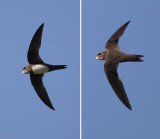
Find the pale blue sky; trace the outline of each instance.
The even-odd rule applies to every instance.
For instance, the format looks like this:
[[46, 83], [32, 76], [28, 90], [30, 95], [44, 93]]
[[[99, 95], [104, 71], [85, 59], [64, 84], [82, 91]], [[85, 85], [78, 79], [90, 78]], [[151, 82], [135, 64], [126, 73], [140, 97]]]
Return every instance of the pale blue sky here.
[[[79, 92], [80, 88], [79, 83], [79, 70], [80, 72], [79, 53], [79, 11], [79, 0], [53, 0], [33, 0], [24, 1], [18, 0], [8, 0], [0, 2], [0, 15], [1, 19], [0, 26], [1, 30], [0, 33], [1, 39], [0, 43], [1, 47], [1, 82], [0, 105], [1, 114], [0, 115], [0, 138], [7, 139], [66, 139], [79, 139]], [[159, 72], [160, 68], [159, 63], [159, 53], [160, 49], [159, 45], [160, 19], [159, 15], [160, 11], [159, 7], [160, 3], [158, 0], [136, 0], [132, 1], [122, 0], [82, 0], [82, 68], [82, 91], [83, 97], [82, 102], [83, 106], [82, 112], [82, 116], [83, 139], [128, 139], [143, 138], [148, 139], [160, 137], [159, 128], [160, 123], [159, 119], [160, 115], [159, 109], [160, 103]], [[126, 63], [120, 64], [118, 69], [119, 75], [123, 82], [133, 110], [129, 111], [119, 100], [113, 91], [105, 76], [103, 66], [103, 62], [95, 59], [97, 53], [104, 50], [104, 46], [109, 37], [122, 25], [129, 20], [132, 20], [119, 42], [120, 47], [123, 52], [135, 54], [144, 54], [144, 63]], [[30, 42], [36, 30], [43, 23], [45, 22], [42, 39], [42, 46], [40, 50], [40, 55], [45, 62], [51, 64], [64, 64], [69, 65], [67, 69], [46, 73], [43, 80], [52, 103], [56, 110], [53, 111], [43, 104], [43, 102], [39, 99], [30, 82], [29, 76], [21, 73], [22, 68], [28, 64], [27, 57], [27, 53]]]
[[[138, 139], [143, 138], [148, 139], [155, 138], [155, 139], [160, 137], [159, 127], [160, 123], [160, 112], [159, 108], [160, 104], [160, 89], [159, 72], [160, 68], [159, 59], [160, 45], [159, 47], [160, 29], [159, 27], [160, 23], [160, 2], [157, 0], [136, 0], [132, 1], [122, 0], [84, 0], [82, 9], [83, 13], [83, 36], [82, 38], [83, 42], [82, 46], [83, 54], [83, 102], [83, 139]], [[120, 64], [118, 69], [119, 75], [123, 82], [128, 96], [133, 109], [132, 111], [128, 110], [119, 100], [112, 89], [105, 76], [103, 64], [103, 61], [96, 60], [95, 57], [98, 52], [104, 51], [104, 45], [109, 38], [118, 28], [131, 19], [131, 21], [119, 42], [119, 44], [121, 51], [132, 54], [141, 54], [145, 56], [143, 63], [130, 62]]]
[[[1, 114], [0, 115], [0, 138], [5, 139], [75, 139], [79, 138], [79, 1], [71, 0], [53, 0], [55, 1], [47, 0], [48, 1], [40, 0], [29, 0], [25, 1], [19, 0], [6, 0], [0, 2], [0, 15], [1, 19], [0, 26], [0, 40], [1, 52], [0, 56], [1, 60], [1, 82], [0, 105]], [[46, 63], [53, 64], [65, 64], [69, 67], [67, 69], [46, 73], [43, 79], [47, 91], [52, 103], [56, 110], [54, 111], [50, 109], [39, 99], [30, 82], [29, 75], [25, 75], [21, 73], [23, 67], [28, 65], [27, 54], [30, 42], [35, 32], [42, 23], [45, 23], [42, 38], [42, 46], [40, 50], [40, 56]]]

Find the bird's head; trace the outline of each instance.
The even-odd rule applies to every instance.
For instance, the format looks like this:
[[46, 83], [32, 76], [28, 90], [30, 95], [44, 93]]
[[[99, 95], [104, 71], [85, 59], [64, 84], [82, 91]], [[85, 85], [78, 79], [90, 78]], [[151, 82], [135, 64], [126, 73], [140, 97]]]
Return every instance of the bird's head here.
[[96, 59], [101, 60], [105, 60], [106, 55], [106, 51], [102, 51], [104, 52], [101, 52], [96, 55]]
[[23, 74], [28, 74], [32, 73], [32, 69], [31, 65], [27, 65], [29, 66], [25, 66], [22, 71]]

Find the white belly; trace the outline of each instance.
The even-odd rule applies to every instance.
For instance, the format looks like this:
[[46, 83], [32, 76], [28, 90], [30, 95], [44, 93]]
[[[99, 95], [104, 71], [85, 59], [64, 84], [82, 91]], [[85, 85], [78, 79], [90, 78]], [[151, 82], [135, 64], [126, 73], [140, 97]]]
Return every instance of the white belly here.
[[49, 68], [48, 67], [43, 65], [38, 64], [32, 67], [32, 69], [34, 74], [42, 74], [49, 71]]

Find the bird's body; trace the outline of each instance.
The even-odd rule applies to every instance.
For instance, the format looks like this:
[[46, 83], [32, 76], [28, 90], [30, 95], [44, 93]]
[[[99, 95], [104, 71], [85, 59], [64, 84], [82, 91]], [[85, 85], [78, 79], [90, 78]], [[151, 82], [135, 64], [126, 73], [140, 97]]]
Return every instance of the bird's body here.
[[101, 52], [97, 54], [96, 59], [100, 60], [104, 60], [104, 70], [109, 82], [111, 85], [116, 94], [122, 102], [123, 103], [131, 110], [132, 109], [127, 96], [125, 92], [124, 86], [123, 85], [118, 75], [117, 70], [119, 63], [124, 62], [129, 62], [127, 61], [134, 62], [140, 62], [144, 61], [140, 58], [144, 56], [142, 55], [140, 55], [126, 54], [120, 51], [118, 44], [119, 39], [123, 34], [130, 21], [129, 21], [119, 28], [111, 37], [107, 42], [105, 46], [105, 51]]
[[44, 24], [42, 24], [38, 29], [34, 35], [31, 42], [27, 55], [28, 60], [29, 64], [23, 68], [22, 73], [26, 74], [30, 74], [30, 79], [33, 86], [38, 95], [43, 102], [49, 107], [54, 110], [55, 110], [51, 103], [50, 99], [49, 98], [46, 90], [43, 84], [42, 79], [44, 75], [44, 73], [52, 71], [61, 69], [65, 69], [66, 67], [66, 65], [52, 65], [44, 63], [42, 59], [41, 59], [39, 55], [39, 51], [41, 44], [41, 38]]
[[42, 74], [48, 72], [49, 72], [49, 67], [41, 64], [37, 64], [32, 67], [33, 73], [34, 74]]
[[25, 67], [24, 68], [22, 71], [22, 73], [26, 74], [30, 73], [31, 74], [41, 74], [52, 71], [67, 68], [65, 66], [67, 65], [56, 65], [42, 64], [31, 64], [29, 65], [28, 65]]

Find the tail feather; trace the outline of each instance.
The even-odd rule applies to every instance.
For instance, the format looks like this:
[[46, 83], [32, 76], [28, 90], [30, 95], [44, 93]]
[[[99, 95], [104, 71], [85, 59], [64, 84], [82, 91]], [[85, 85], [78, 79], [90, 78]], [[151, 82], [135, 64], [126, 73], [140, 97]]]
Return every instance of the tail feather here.
[[131, 61], [143, 62], [144, 61], [140, 58], [145, 56], [141, 55], [133, 55], [131, 59]]
[[142, 62], [144, 61], [140, 58], [145, 56], [141, 55], [135, 55], [127, 54], [123, 54], [120, 60], [120, 62], [129, 62], [127, 61], [134, 62]]
[[62, 69], [68, 68], [66, 66], [68, 65], [49, 65], [49, 71], [57, 70]]

